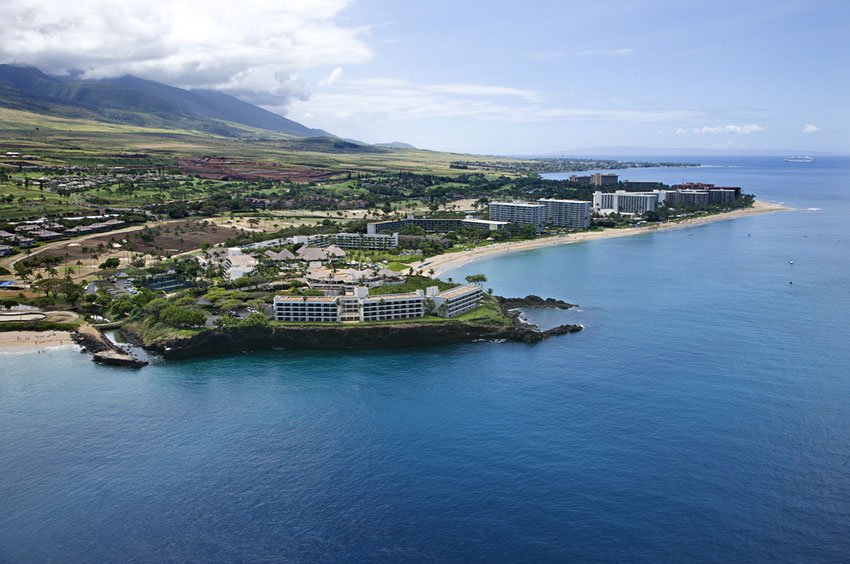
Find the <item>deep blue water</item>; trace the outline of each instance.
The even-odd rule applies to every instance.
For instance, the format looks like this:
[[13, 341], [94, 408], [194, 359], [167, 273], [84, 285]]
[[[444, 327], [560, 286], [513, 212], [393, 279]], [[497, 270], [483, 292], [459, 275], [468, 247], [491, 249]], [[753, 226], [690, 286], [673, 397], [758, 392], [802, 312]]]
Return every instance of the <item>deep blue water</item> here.
[[721, 222], [693, 228], [526, 252], [476, 262], [450, 276], [484, 272], [498, 294], [541, 294], [582, 304], [567, 315], [587, 330], [536, 345], [480, 343], [448, 347], [364, 352], [274, 352], [159, 364], [136, 372], [100, 367], [75, 352], [0, 357], [0, 562], [217, 560], [392, 561], [847, 561], [850, 551], [850, 159], [820, 158], [810, 165], [789, 165], [778, 159], [705, 159], [716, 168], [627, 171], [625, 177], [737, 184], [767, 200], [782, 201], [798, 210]]

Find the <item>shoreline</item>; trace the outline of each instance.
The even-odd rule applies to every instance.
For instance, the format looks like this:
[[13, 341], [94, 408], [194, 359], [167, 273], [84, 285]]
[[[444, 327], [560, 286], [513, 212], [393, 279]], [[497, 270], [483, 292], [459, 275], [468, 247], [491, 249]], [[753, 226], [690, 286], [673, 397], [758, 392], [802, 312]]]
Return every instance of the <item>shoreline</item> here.
[[73, 340], [70, 333], [65, 331], [8, 331], [0, 332], [0, 354], [29, 354], [46, 352], [50, 350], [69, 349], [79, 349], [79, 347]]
[[[499, 243], [465, 251], [440, 255], [409, 265], [424, 274], [423, 270], [434, 270], [432, 277], [436, 278], [447, 272], [483, 258], [488, 258], [509, 253], [596, 240], [630, 236], [674, 229], [681, 229], [721, 221], [779, 211], [788, 211], [792, 209], [779, 204], [756, 202], [753, 207], [724, 213], [692, 218], [674, 223], [560, 235], [518, 242]], [[22, 330], [0, 332], [0, 354], [29, 354], [46, 352], [50, 350], [67, 349], [81, 350], [80, 345], [68, 331], [41, 331]], [[80, 329], [79, 334], [88, 334], [90, 328], [85, 326]]]
[[516, 252], [603, 239], [624, 237], [669, 230], [686, 228], [715, 222], [781, 211], [789, 211], [793, 209], [780, 204], [756, 201], [753, 207], [700, 217], [686, 219], [678, 222], [655, 225], [617, 229], [609, 228], [602, 231], [583, 232], [565, 235], [559, 235], [524, 241], [500, 243], [463, 251], [438, 255], [410, 265], [424, 276], [433, 268], [434, 274], [430, 277], [437, 278], [447, 272], [481, 259]]

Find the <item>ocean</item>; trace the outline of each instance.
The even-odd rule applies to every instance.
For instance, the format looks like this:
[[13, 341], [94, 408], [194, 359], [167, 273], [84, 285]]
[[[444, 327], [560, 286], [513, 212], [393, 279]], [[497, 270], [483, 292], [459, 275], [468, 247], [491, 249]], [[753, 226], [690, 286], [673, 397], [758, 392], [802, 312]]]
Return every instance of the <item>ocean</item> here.
[[535, 250], [489, 258], [446, 274], [458, 280], [471, 273], [484, 273], [496, 293], [509, 296], [536, 294], [580, 304], [558, 318], [584, 324], [586, 330], [533, 345], [485, 342], [410, 350], [263, 352], [155, 363], [139, 372], [99, 366], [75, 351], [0, 356], [0, 561], [592, 561], [668, 562], [847, 561], [850, 549], [850, 159], [822, 157], [809, 164], [787, 164], [780, 158], [704, 157], [704, 168], [622, 170], [623, 178], [738, 184], [763, 200], [783, 202], [794, 210], [657, 233]]

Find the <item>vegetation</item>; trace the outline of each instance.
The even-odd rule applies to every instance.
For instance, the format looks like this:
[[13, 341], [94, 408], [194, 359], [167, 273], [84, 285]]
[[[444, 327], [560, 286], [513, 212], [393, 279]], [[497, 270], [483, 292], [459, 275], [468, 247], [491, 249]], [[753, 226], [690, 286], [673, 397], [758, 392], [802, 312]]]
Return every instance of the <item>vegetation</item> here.
[[458, 285], [437, 279], [433, 279], [422, 276], [408, 276], [403, 284], [397, 285], [385, 285], [370, 289], [370, 295], [383, 295], [397, 293], [403, 293], [414, 292], [417, 290], [424, 290], [428, 287], [435, 286], [441, 291], [457, 286]]
[[482, 274], [472, 274], [465, 277], [465, 279], [468, 283], [473, 284], [480, 286], [487, 281], [486, 275]]
[[[309, 296], [322, 293], [305, 285], [306, 264], [294, 262], [282, 266], [259, 253], [256, 272], [232, 281], [210, 253], [218, 246], [241, 246], [277, 238], [343, 232], [365, 233], [368, 222], [405, 216], [461, 218], [470, 213], [484, 218], [490, 201], [550, 197], [589, 200], [595, 188], [575, 182], [542, 180], [540, 172], [639, 166], [647, 164], [592, 160], [483, 158], [418, 150], [408, 147], [375, 147], [323, 136], [323, 132], [300, 132], [318, 137], [295, 136], [285, 127], [303, 127], [263, 113], [252, 122], [234, 106], [239, 119], [225, 120], [219, 115], [185, 112], [174, 115], [149, 111], [160, 95], [141, 90], [135, 110], [81, 108], [73, 102], [83, 92], [96, 101], [115, 94], [109, 82], [95, 93], [90, 84], [57, 81], [30, 71], [29, 77], [51, 92], [51, 99], [0, 92], [0, 222], [0, 229], [15, 233], [23, 220], [45, 220], [58, 229], [90, 225], [112, 216], [128, 229], [87, 235], [72, 242], [17, 243], [19, 255], [5, 259], [0, 271], [32, 284], [25, 295], [3, 294], [0, 306], [8, 308], [23, 303], [43, 308], [64, 308], [126, 324], [148, 341], [187, 337], [215, 329], [266, 328], [278, 325], [268, 319], [268, 305], [275, 293]], [[414, 274], [412, 264], [439, 253], [459, 251], [498, 242], [538, 237], [531, 225], [492, 232], [465, 228], [437, 235], [416, 227], [403, 228], [401, 247], [379, 251], [349, 250], [346, 259], [330, 262], [329, 270], [364, 268], [394, 270], [405, 282], [370, 288], [371, 295], [414, 292], [436, 285], [441, 292], [458, 284]], [[510, 323], [492, 296], [486, 296], [482, 306], [455, 319], [428, 316], [375, 324]], [[645, 221], [674, 221], [703, 210], [680, 208], [646, 215]], [[598, 220], [616, 227], [633, 223], [633, 219], [616, 216]], [[485, 274], [471, 274], [465, 282], [482, 286], [488, 281]], [[282, 241], [271, 249], [297, 251], [297, 245]], [[175, 108], [181, 108], [182, 92], [171, 88]], [[734, 207], [751, 206], [752, 198], [743, 198]], [[622, 183], [617, 189], [643, 189]], [[208, 253], [201, 263], [194, 256]]]

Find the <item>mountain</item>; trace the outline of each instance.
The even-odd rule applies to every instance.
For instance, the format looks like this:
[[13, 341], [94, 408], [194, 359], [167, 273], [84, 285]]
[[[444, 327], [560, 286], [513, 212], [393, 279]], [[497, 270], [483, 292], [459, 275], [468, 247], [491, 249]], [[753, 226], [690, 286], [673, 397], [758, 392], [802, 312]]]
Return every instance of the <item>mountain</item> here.
[[313, 129], [223, 93], [209, 90], [187, 90], [131, 76], [98, 80], [78, 80], [52, 77], [33, 67], [2, 64], [0, 68], [0, 106], [63, 117], [82, 118], [150, 127], [191, 129], [224, 135], [244, 135], [247, 127], [300, 137], [334, 137], [325, 131]]
[[381, 143], [376, 143], [372, 145], [376, 147], [399, 149], [404, 149], [413, 150], [417, 148], [412, 145], [407, 143], [395, 141], [397, 142]]

